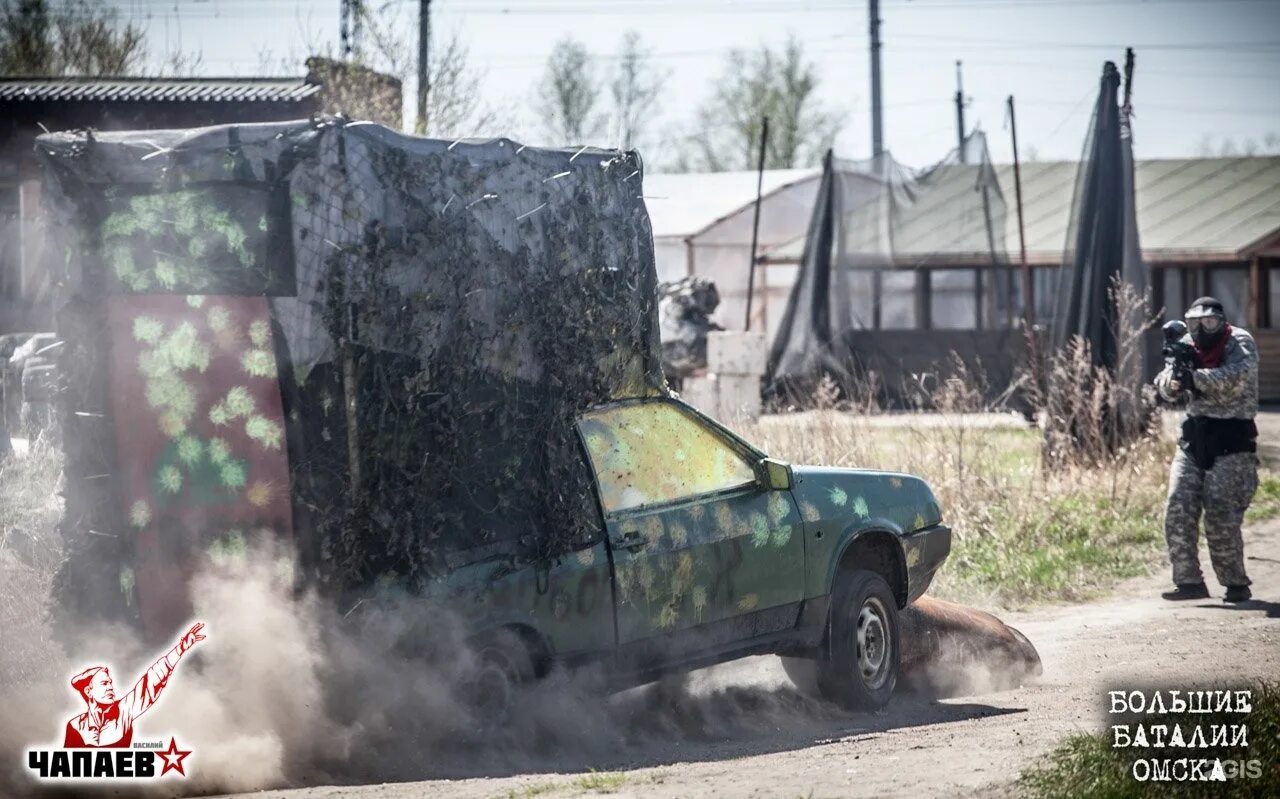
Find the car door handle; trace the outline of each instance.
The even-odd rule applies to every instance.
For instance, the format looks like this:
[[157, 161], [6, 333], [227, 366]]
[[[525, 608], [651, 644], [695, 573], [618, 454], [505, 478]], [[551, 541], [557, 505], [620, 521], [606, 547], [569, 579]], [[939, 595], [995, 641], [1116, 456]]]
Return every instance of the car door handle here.
[[648, 545], [648, 539], [637, 530], [627, 530], [622, 532], [612, 540], [615, 547], [625, 549], [632, 552], [636, 552]]

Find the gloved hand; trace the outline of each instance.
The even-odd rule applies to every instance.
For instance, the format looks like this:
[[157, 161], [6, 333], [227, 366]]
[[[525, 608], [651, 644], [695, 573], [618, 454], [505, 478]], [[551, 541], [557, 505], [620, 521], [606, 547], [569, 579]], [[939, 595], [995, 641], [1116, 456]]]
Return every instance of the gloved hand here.
[[1178, 364], [1174, 366], [1172, 376], [1173, 380], [1178, 386], [1177, 391], [1190, 391], [1194, 390], [1194, 383], [1193, 370], [1191, 366], [1186, 364]]

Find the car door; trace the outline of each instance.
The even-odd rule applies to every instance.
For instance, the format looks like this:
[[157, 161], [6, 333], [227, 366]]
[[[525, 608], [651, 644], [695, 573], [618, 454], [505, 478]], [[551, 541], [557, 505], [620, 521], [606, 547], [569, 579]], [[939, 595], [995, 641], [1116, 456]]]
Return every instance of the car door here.
[[794, 626], [803, 594], [804, 545], [799, 514], [789, 490], [768, 490], [756, 479], [755, 462], [762, 457], [683, 404], [662, 398], [620, 403], [588, 412], [578, 425], [595, 474], [614, 566], [618, 642], [621, 648], [649, 643], [680, 652], [708, 649]]

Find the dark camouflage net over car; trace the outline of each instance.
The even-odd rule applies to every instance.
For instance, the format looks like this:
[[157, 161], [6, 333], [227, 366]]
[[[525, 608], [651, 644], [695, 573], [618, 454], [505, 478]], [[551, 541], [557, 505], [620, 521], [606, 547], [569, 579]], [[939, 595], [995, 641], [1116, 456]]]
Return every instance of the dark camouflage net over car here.
[[[577, 548], [599, 529], [598, 509], [573, 422], [587, 408], [612, 399], [663, 394], [652, 245], [637, 154], [601, 150], [559, 151], [524, 147], [507, 140], [452, 142], [405, 137], [374, 124], [331, 120], [176, 131], [43, 135], [36, 146], [47, 168], [48, 197], [68, 236], [58, 311], [67, 456], [67, 562], [60, 580], [65, 603], [79, 613], [126, 616], [137, 610], [133, 587], [153, 540], [177, 564], [240, 546], [253, 535], [292, 532], [307, 570], [334, 591], [356, 590], [388, 577], [411, 583], [495, 554], [536, 558]], [[157, 437], [144, 479], [125, 480], [134, 439], [120, 428], [126, 411], [137, 415], [136, 435]], [[276, 462], [288, 477], [271, 479]]]

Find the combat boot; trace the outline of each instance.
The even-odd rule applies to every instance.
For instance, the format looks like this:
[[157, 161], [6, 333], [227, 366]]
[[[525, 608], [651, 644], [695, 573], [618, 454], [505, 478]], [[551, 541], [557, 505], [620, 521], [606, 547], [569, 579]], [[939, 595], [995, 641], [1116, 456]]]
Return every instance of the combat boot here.
[[1203, 599], [1209, 598], [1210, 594], [1204, 582], [1192, 584], [1178, 584], [1174, 590], [1161, 593], [1163, 599], [1171, 601], [1177, 601]]
[[1224, 602], [1231, 603], [1238, 603], [1250, 600], [1252, 595], [1249, 586], [1228, 586], [1224, 598]]

